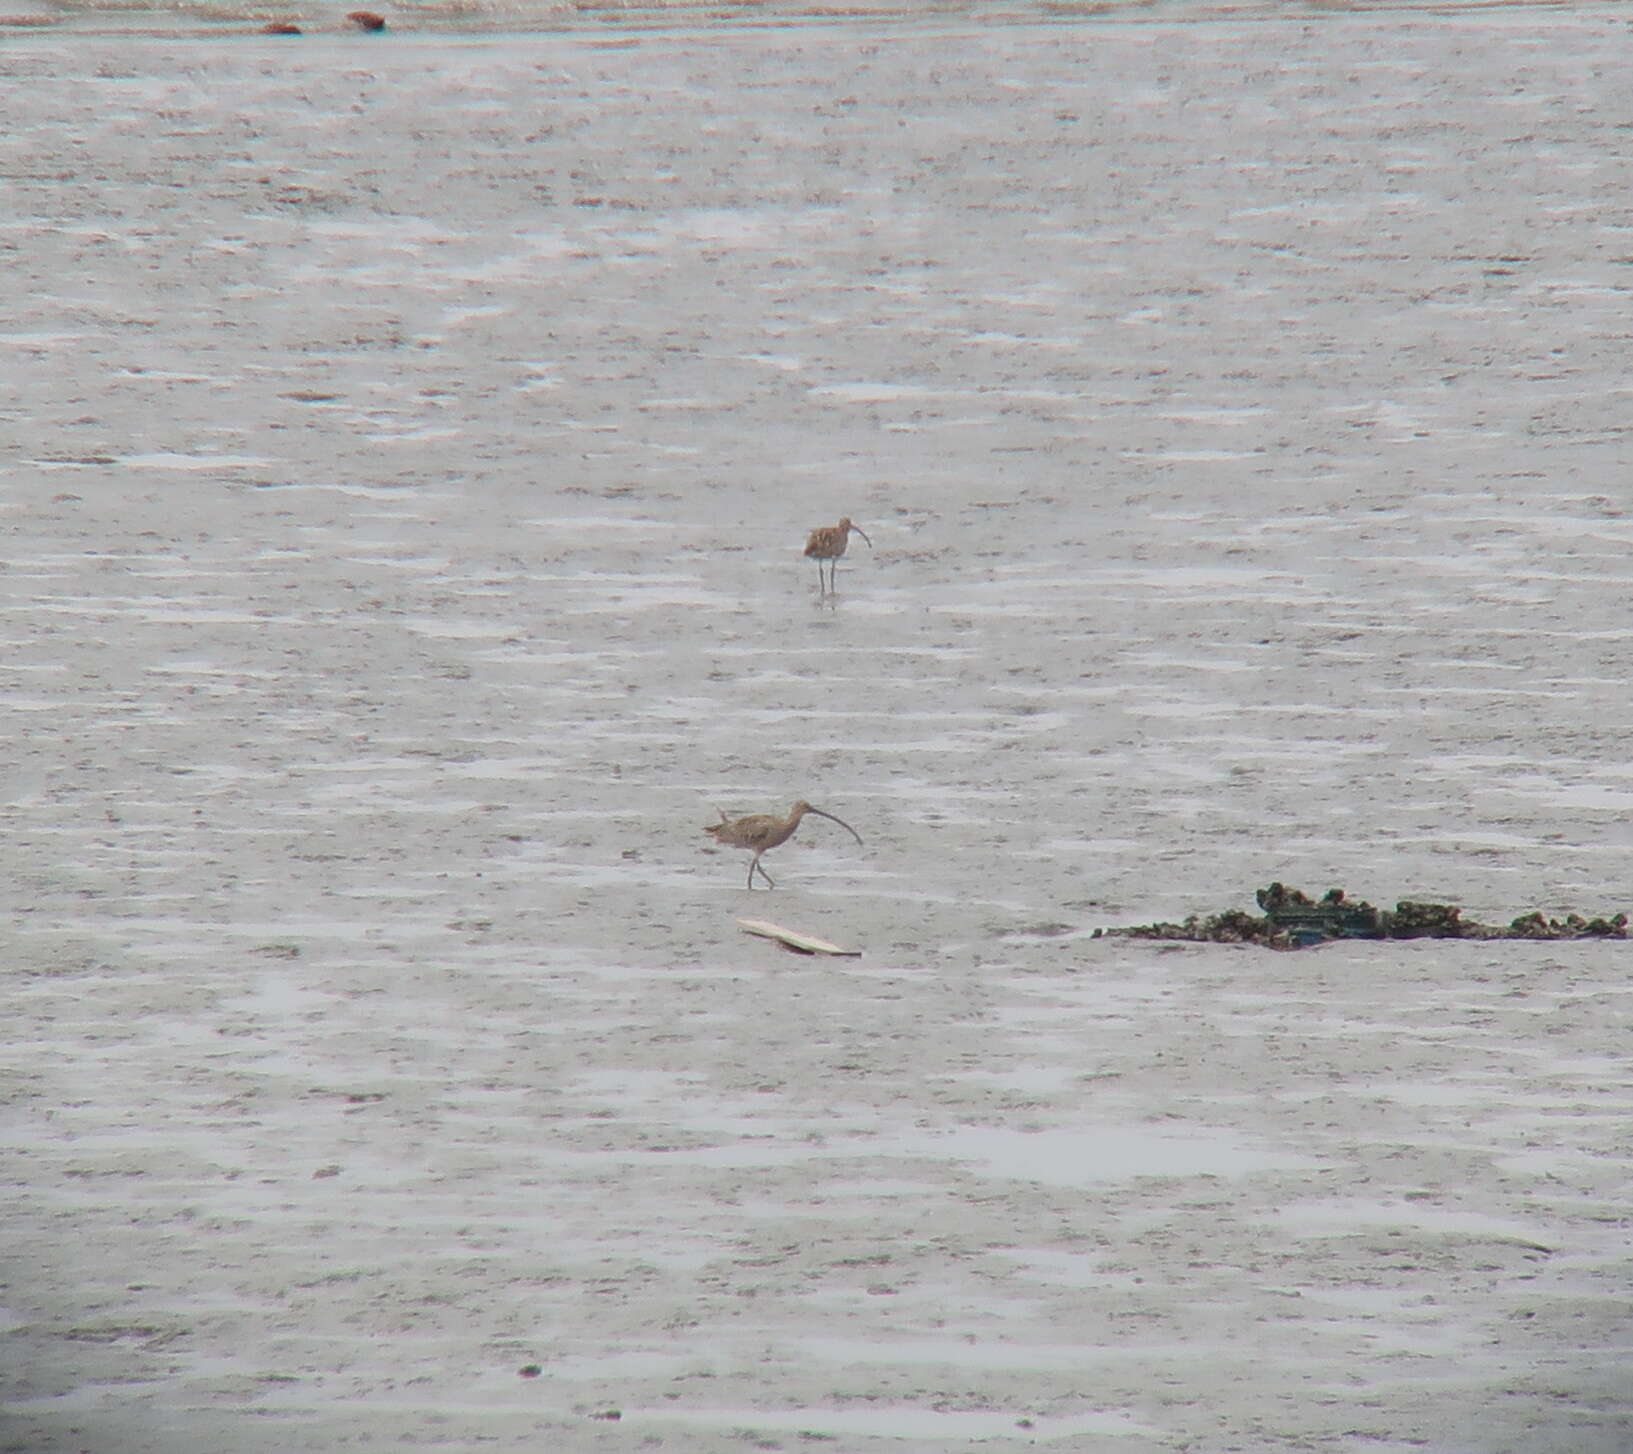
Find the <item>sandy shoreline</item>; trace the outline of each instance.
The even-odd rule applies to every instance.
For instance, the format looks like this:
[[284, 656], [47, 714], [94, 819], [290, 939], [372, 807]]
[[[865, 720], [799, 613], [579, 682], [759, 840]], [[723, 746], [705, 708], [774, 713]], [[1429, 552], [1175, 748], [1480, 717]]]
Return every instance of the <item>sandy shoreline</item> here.
[[[0, 337], [7, 719], [7, 1250], [0, 1293], [1, 1449], [132, 1454], [373, 1447], [999, 1449], [1617, 1454], [1629, 1447], [1627, 946], [1615, 943], [1347, 944], [1299, 954], [1091, 939], [1096, 927], [1210, 912], [1272, 881], [1457, 903], [1476, 919], [1629, 908], [1625, 438], [1627, 183], [1617, 16], [1510, 11], [1450, 20], [1373, 17], [1235, 25], [675, 32], [617, 50], [571, 38], [287, 50], [29, 36], [0, 42], [11, 270], [27, 289]], [[855, 824], [866, 845], [813, 821], [767, 859], [777, 891], [744, 891], [745, 860], [702, 836], [715, 812], [783, 811], [801, 796]], [[860, 960], [799, 959], [737, 930], [749, 914], [857, 945]], [[844, 513], [864, 526], [825, 601], [799, 544]]]

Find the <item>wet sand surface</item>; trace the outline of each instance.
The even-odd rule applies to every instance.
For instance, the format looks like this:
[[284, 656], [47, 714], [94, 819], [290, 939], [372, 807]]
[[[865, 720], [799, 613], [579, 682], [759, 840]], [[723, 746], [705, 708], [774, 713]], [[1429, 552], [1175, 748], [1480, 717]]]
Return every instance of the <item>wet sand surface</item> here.
[[[1091, 939], [1095, 927], [1251, 905], [1268, 881], [1461, 903], [1472, 918], [1629, 908], [1627, 384], [1630, 229], [1623, 20], [1555, 10], [1155, 26], [800, 26], [490, 40], [8, 38], [0, 49], [9, 317], [1, 332], [6, 746], [4, 1449], [187, 1453], [368, 1448], [1295, 1451], [1617, 1454], [1633, 1446], [1627, 946], [1617, 943], [1349, 944], [1296, 954]], [[746, 855], [712, 845], [703, 823], [804, 798], [856, 825], [866, 845], [816, 817], [765, 860], [778, 889], [745, 890]], [[735, 928], [749, 914], [862, 948], [860, 959], [798, 958]], [[825, 599], [801, 543], [844, 514], [863, 526]]]

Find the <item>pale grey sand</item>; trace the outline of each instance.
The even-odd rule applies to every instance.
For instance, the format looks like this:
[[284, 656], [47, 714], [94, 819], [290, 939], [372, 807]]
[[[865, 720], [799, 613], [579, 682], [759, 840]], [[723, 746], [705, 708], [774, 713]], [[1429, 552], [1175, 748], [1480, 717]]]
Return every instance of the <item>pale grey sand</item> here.
[[[6, 37], [0, 51], [8, 308], [0, 439], [6, 710], [6, 1243], [0, 1336], [9, 1450], [676, 1449], [1619, 1452], [1630, 1448], [1628, 948], [1613, 944], [1350, 945], [1295, 955], [1090, 940], [1095, 926], [1219, 909], [1272, 880], [1460, 902], [1474, 915], [1626, 909], [1633, 777], [1628, 731], [1626, 32], [1620, 16], [1549, 10], [1148, 25], [708, 27], [506, 40]], [[801, 831], [754, 894], [702, 825], [807, 797], [861, 831]], [[869, 533], [824, 600], [801, 553], [807, 531], [849, 514]], [[735, 929], [751, 913], [864, 949], [861, 960], [800, 959]]]

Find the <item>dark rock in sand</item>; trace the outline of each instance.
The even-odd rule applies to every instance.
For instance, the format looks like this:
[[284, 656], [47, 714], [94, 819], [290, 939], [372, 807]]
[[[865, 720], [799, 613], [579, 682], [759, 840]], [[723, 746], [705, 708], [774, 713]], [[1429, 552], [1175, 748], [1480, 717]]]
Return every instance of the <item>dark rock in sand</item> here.
[[1342, 888], [1331, 889], [1318, 901], [1279, 882], [1255, 893], [1263, 918], [1232, 908], [1207, 917], [1192, 915], [1181, 923], [1160, 923], [1095, 930], [1095, 936], [1220, 943], [1256, 943], [1272, 949], [1302, 948], [1340, 938], [1458, 938], [1555, 940], [1626, 937], [1628, 917], [1625, 913], [1588, 919], [1573, 913], [1558, 921], [1536, 912], [1514, 918], [1506, 928], [1463, 920], [1458, 906], [1401, 899], [1393, 912], [1376, 910], [1369, 902], [1350, 902]]

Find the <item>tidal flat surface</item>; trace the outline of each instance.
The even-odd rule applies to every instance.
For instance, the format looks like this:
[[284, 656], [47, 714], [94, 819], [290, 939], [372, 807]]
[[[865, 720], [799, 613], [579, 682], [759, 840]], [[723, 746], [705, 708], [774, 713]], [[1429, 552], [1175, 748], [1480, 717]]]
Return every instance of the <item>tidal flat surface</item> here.
[[[1094, 928], [1242, 907], [1268, 882], [1458, 903], [1479, 920], [1630, 908], [1628, 377], [1632, 235], [1622, 16], [1552, 9], [1141, 24], [817, 23], [503, 38], [9, 35], [0, 40], [0, 248], [12, 286], [0, 338], [0, 676], [5, 688], [5, 1254], [0, 1259], [1, 1448], [122, 1454], [362, 1448], [1295, 1451], [1620, 1454], [1632, 1444], [1626, 944], [1346, 944], [1298, 954], [1092, 939]], [[814, 817], [767, 859], [773, 893], [701, 827], [805, 798], [855, 824], [866, 845]], [[860, 959], [798, 958], [736, 929], [764, 917], [862, 949]], [[826, 597], [800, 545], [843, 514], [863, 526]]]

